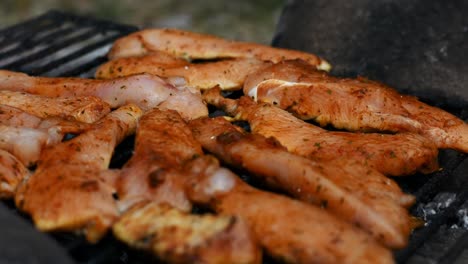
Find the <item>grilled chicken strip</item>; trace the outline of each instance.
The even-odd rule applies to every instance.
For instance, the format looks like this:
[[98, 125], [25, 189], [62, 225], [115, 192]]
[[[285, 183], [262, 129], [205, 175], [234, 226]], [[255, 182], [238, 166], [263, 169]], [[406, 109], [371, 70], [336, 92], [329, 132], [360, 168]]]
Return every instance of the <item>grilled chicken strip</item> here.
[[241, 181], [237, 176], [227, 169], [221, 168], [216, 160], [208, 156], [203, 156], [188, 163], [185, 167], [186, 175], [190, 180], [187, 185], [190, 198], [196, 203], [208, 206], [219, 213], [236, 215], [244, 219], [252, 229], [260, 243], [268, 254], [287, 263], [393, 263], [392, 257], [389, 251], [378, 244], [364, 232], [317, 207], [293, 200], [284, 196], [258, 190]]
[[119, 214], [113, 195], [115, 191], [114, 186], [114, 175], [107, 170], [114, 148], [123, 138], [135, 131], [137, 121], [143, 112], [134, 105], [128, 105], [115, 110], [93, 125], [93, 128], [68, 141], [63, 142], [43, 151], [35, 173], [19, 187], [15, 198], [17, 207], [21, 210], [31, 215], [36, 227], [43, 231], [83, 231], [90, 242], [96, 242], [104, 235], [110, 226], [117, 218]]
[[195, 156], [203, 154], [201, 147], [193, 138], [191, 131], [178, 113], [171, 110], [161, 110], [156, 108], [144, 114], [140, 120], [136, 135], [136, 140], [134, 153], [132, 157], [125, 165], [122, 169], [121, 176], [118, 185], [119, 205], [124, 210], [139, 202], [146, 200], [160, 202], [165, 202], [183, 211], [190, 211], [191, 205], [185, 196], [185, 192], [180, 174], [177, 171], [183, 162]]
[[123, 214], [113, 228], [113, 232], [117, 238], [131, 245], [132, 247], [149, 251], [156, 255], [160, 259], [169, 263], [195, 263], [218, 264], [237, 263], [241, 264], [256, 263], [261, 263], [261, 252], [253, 237], [252, 233], [244, 221], [238, 217], [206, 215], [188, 215], [166, 204], [153, 203], [137, 204], [130, 210]]
[[118, 238], [132, 246], [150, 251], [161, 259], [173, 263], [186, 263], [195, 261], [199, 263], [258, 263], [261, 258], [260, 252], [251, 234], [243, 222], [235, 218], [204, 215], [198, 216], [190, 214], [191, 203], [186, 196], [185, 177], [179, 171], [184, 161], [203, 154], [200, 144], [193, 137], [189, 128], [177, 112], [170, 110], [161, 110], [156, 108], [145, 113], [140, 119], [137, 131], [134, 155], [125, 165], [122, 170], [117, 184], [120, 210], [125, 211], [130, 208], [113, 228]]
[[96, 78], [107, 79], [120, 77], [143, 73], [147, 73], [157, 75], [161, 77], [168, 78], [168, 82], [173, 82], [173, 79], [179, 77], [183, 79], [182, 83], [190, 87], [194, 87], [198, 89], [209, 89], [218, 85], [222, 90], [237, 90], [242, 88], [245, 79], [247, 75], [271, 64], [255, 59], [245, 59], [243, 58], [203, 63], [190, 63], [171, 65], [160, 61], [159, 54], [151, 54], [139, 57], [128, 57], [112, 60], [100, 66], [96, 72]]
[[53, 117], [47, 118], [40, 118], [34, 115], [28, 113], [17, 108], [4, 105], [0, 105], [0, 125], [16, 127], [34, 128], [41, 129], [47, 129], [54, 130], [58, 133], [64, 134], [67, 133], [79, 133], [85, 130], [90, 128], [91, 124], [76, 121], [72, 121], [64, 120], [60, 118]]
[[108, 55], [111, 60], [124, 57], [142, 56], [157, 51], [165, 52], [173, 55], [177, 57], [191, 60], [196, 59], [244, 58], [254, 58], [265, 61], [278, 62], [287, 59], [301, 59], [312, 65], [318, 69], [329, 71], [331, 67], [329, 63], [315, 55], [308, 53], [299, 51], [277, 48], [259, 44], [233, 41], [224, 39], [210, 35], [196, 33], [174, 29], [146, 29], [121, 38], [116, 41]]
[[19, 159], [25, 166], [29, 167], [35, 164], [38, 160], [42, 150], [47, 146], [58, 144], [62, 139], [63, 135], [60, 131], [53, 129], [36, 129], [21, 127], [16, 127], [0, 125], [0, 149], [9, 152]]
[[312, 67], [300, 61], [286, 61], [252, 74], [247, 79], [244, 86], [244, 92], [257, 100], [273, 104], [292, 113], [302, 119], [313, 119], [322, 125], [331, 124], [336, 127], [356, 131], [366, 131], [371, 130], [399, 132], [408, 131], [420, 134], [432, 141], [440, 148], [451, 148], [468, 153], [468, 125], [463, 121], [443, 110], [430, 106], [419, 101], [414, 97], [402, 95], [390, 88], [382, 84], [362, 78], [354, 79], [342, 79], [330, 76], [326, 72], [317, 71]]
[[409, 175], [419, 171], [426, 173], [435, 171], [438, 167], [437, 157], [438, 153], [437, 147], [431, 142], [422, 136], [411, 133], [403, 133], [394, 135], [386, 134], [362, 133], [332, 132], [302, 121], [286, 111], [265, 103], [255, 103], [250, 98], [243, 96], [238, 101], [221, 97], [220, 89], [213, 89], [204, 93], [203, 97], [209, 103], [221, 108], [229, 114], [239, 120], [245, 120], [249, 122], [252, 132], [259, 134], [267, 138], [273, 137], [291, 152], [318, 161], [334, 160], [340, 158], [353, 160], [387, 175], [394, 176]]
[[[4, 90], [0, 90], [0, 101], [2, 105], [17, 108], [25, 112], [41, 118], [58, 117], [63, 119], [77, 121], [87, 123], [92, 123], [98, 120], [110, 112], [110, 108], [108, 104], [97, 97], [89, 96], [54, 98], [43, 96], [30, 94], [23, 92]], [[0, 76], [2, 71], [0, 69]]]
[[0, 149], [0, 199], [8, 199], [13, 198], [16, 191], [17, 187], [21, 181], [28, 178], [30, 174], [29, 170], [14, 156], [8, 152]]
[[415, 199], [411, 196], [403, 194], [394, 182], [377, 172], [351, 161], [342, 160], [331, 162], [316, 162], [290, 153], [276, 143], [259, 135], [241, 133], [238, 129], [223, 118], [219, 117], [214, 119], [202, 118], [190, 122], [190, 126], [196, 139], [201, 143], [203, 147], [227, 163], [244, 168], [258, 177], [272, 188], [279, 189], [300, 200], [311, 203], [320, 205], [336, 215], [363, 228], [388, 247], [400, 248], [406, 245], [410, 230], [410, 218], [404, 206]]
[[[171, 100], [172, 104], [167, 104], [174, 110], [178, 111], [185, 117], [189, 118], [193, 117], [206, 116], [208, 113], [206, 106], [202, 101], [198, 91], [192, 92], [184, 88], [177, 88], [156, 76], [148, 74], [142, 74], [109, 80], [102, 80], [75, 78], [63, 78], [33, 77], [22, 73], [0, 70], [0, 90], [20, 91], [52, 97], [97, 96], [114, 108], [130, 103], [135, 104], [144, 110], [148, 110], [160, 105], [163, 101]], [[187, 106], [187, 102], [192, 102], [188, 105]]]

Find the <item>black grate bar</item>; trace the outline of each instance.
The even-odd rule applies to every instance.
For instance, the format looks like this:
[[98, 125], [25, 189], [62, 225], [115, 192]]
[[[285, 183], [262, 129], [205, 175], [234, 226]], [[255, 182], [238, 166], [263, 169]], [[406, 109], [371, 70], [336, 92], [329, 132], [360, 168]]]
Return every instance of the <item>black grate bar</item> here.
[[91, 18], [78, 15], [61, 13], [60, 11], [53, 10], [49, 12], [54, 21], [54, 24], [61, 20], [64, 20], [78, 24], [80, 26], [90, 26], [101, 29], [105, 31], [114, 30], [119, 31], [123, 35], [136, 31], [139, 28], [131, 25], [119, 24], [107, 20], [95, 18]]
[[73, 37], [67, 39], [63, 41], [59, 40], [52, 41], [51, 44], [37, 52], [22, 58], [6, 65], [1, 66], [4, 68], [7, 68], [11, 70], [20, 70], [21, 66], [28, 64], [54, 53], [61, 49], [65, 48], [70, 45], [76, 44], [80, 41], [84, 41], [90, 38], [95, 37], [100, 31], [94, 28], [89, 28], [89, 29], [80, 34]]
[[88, 71], [95, 67], [96, 67], [108, 61], [107, 57], [105, 56], [100, 56], [102, 57], [98, 57], [93, 60], [90, 61], [75, 68], [61, 73], [62, 76], [76, 76]]
[[8, 50], [0, 53], [0, 56], [3, 60], [7, 57], [13, 56], [24, 51], [25, 48], [32, 47], [51, 40], [56, 38], [63, 37], [65, 34], [70, 32], [74, 30], [73, 27], [65, 27], [58, 30], [52, 31], [49, 33], [39, 37], [35, 38], [33, 37], [29, 37], [28, 40], [22, 43], [14, 48]]
[[[84, 56], [85, 55], [106, 45], [111, 43], [115, 40], [121, 36], [117, 35], [113, 35], [105, 38], [97, 42], [79, 49], [72, 53], [59, 59], [50, 62], [37, 68], [34, 68], [28, 71], [32, 74], [37, 75], [42, 74], [60, 66], [61, 65]], [[71, 76], [70, 74], [65, 76]]]
[[53, 26], [54, 22], [55, 21], [47, 19], [51, 16], [50, 12], [19, 24], [0, 30], [0, 35], [4, 37], [0, 41], [0, 46], [6, 46], [20, 40], [26, 39], [30, 36], [29, 33]]

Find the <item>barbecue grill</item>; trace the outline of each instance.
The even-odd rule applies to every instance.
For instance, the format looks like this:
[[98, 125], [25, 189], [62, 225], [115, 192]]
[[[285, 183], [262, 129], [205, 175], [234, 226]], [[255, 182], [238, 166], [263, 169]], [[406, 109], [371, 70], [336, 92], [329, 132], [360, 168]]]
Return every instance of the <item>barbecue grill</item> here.
[[[106, 21], [51, 11], [41, 16], [0, 31], [0, 68], [24, 72], [32, 75], [55, 76], [70, 76], [89, 77], [93, 76], [95, 68], [106, 60], [105, 56], [113, 41], [117, 38], [137, 30], [136, 27], [118, 24]], [[409, 246], [394, 253], [399, 263], [468, 263], [468, 187], [468, 156], [454, 151], [444, 150], [439, 154], [442, 170], [428, 175], [417, 175], [396, 179], [404, 191], [415, 195], [418, 201], [411, 210], [412, 214], [425, 220], [426, 224], [412, 233]], [[144, 253], [130, 249], [109, 235], [96, 245], [89, 244], [83, 237], [67, 233], [43, 234], [34, 230], [28, 217], [19, 214], [11, 201], [4, 201], [0, 206], [0, 231], [3, 235], [15, 223], [21, 225], [22, 235], [27, 237], [23, 241], [42, 243], [42, 249], [50, 252], [50, 258], [43, 258], [44, 252], [32, 251], [30, 246], [28, 253], [19, 254], [18, 247], [13, 240], [0, 239], [1, 246], [0, 264], [4, 255], [13, 258], [9, 263], [55, 263], [62, 258], [65, 264], [67, 254], [74, 263], [124, 263], [133, 264], [157, 261]], [[131, 137], [119, 145], [111, 163], [111, 167], [119, 167], [130, 157], [133, 145]], [[458, 108], [451, 111], [466, 121], [468, 117], [468, 112]], [[14, 221], [2, 223], [7, 218]], [[276, 44], [281, 44], [276, 37]], [[267, 259], [266, 263], [274, 263]]]

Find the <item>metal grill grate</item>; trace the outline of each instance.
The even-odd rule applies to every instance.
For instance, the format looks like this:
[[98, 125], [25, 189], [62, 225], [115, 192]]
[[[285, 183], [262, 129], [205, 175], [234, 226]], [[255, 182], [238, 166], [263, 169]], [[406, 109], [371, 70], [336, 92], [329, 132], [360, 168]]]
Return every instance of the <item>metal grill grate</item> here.
[[[0, 68], [19, 71], [34, 75], [53, 76], [69, 76], [92, 77], [96, 67], [106, 60], [105, 56], [112, 42], [117, 38], [137, 30], [137, 27], [121, 25], [105, 21], [51, 11], [41, 16], [0, 31]], [[468, 187], [468, 159], [466, 154], [461, 154], [454, 151], [441, 151], [440, 160], [443, 170], [429, 175], [417, 175], [397, 180], [405, 191], [416, 195], [418, 201], [412, 210], [413, 215], [424, 217], [428, 220], [427, 224], [414, 232], [408, 247], [395, 253], [398, 263], [468, 263]], [[71, 234], [51, 234], [78, 263], [134, 263], [148, 263], [152, 258], [140, 252], [133, 251], [109, 236], [95, 245], [90, 245], [81, 237]], [[128, 157], [132, 144], [131, 138], [120, 145], [111, 164], [119, 164]], [[466, 120], [468, 116], [468, 111], [463, 111], [457, 115]], [[12, 204], [6, 204], [12, 209], [12, 213], [16, 213]]]

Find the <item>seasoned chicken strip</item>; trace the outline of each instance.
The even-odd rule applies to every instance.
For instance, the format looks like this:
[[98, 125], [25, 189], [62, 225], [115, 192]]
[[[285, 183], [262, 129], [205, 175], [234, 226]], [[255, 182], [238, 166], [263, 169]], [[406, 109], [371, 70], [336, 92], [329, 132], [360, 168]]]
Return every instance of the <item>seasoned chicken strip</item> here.
[[111, 183], [114, 179], [109, 179], [112, 175], [107, 169], [115, 146], [125, 137], [135, 131], [137, 121], [143, 112], [133, 104], [117, 109], [95, 124], [92, 129], [70, 140], [59, 144], [45, 150], [42, 154], [35, 173], [19, 187], [15, 198], [17, 207], [21, 210], [31, 215], [36, 227], [43, 231], [83, 231], [90, 242], [96, 242], [103, 236], [111, 225], [117, 218], [119, 214], [116, 203], [113, 197], [115, 190]]
[[0, 149], [5, 150], [11, 153], [23, 163], [27, 167], [34, 165], [38, 160], [42, 150], [47, 146], [58, 144], [62, 139], [63, 135], [60, 131], [53, 129], [36, 129], [21, 127], [16, 127], [0, 125]]
[[362, 78], [354, 79], [342, 79], [330, 76], [323, 72], [318, 71], [305, 63], [297, 61], [289, 61], [279, 63], [268, 68], [252, 74], [245, 82], [244, 92], [257, 100], [270, 103], [287, 110], [302, 119], [313, 119], [322, 125], [331, 124], [338, 128], [343, 128], [354, 131], [362, 131], [373, 130], [399, 132], [408, 131], [420, 134], [432, 141], [440, 148], [451, 148], [468, 153], [468, 124], [447, 112], [420, 102], [414, 97], [402, 95], [390, 88], [382, 84]]
[[188, 163], [185, 167], [186, 174], [190, 180], [188, 184], [189, 196], [194, 202], [208, 206], [219, 213], [236, 215], [244, 219], [252, 229], [260, 243], [268, 254], [287, 263], [393, 263], [392, 256], [389, 251], [378, 244], [364, 232], [317, 207], [293, 200], [284, 196], [258, 190], [241, 181], [237, 176], [227, 169], [221, 168], [216, 159], [205, 156]]
[[[185, 176], [179, 172], [182, 162], [203, 154], [201, 147], [194, 139], [189, 128], [177, 112], [170, 110], [161, 110], [156, 108], [145, 113], [140, 119], [136, 136], [135, 153], [122, 170], [117, 184], [120, 210], [124, 211], [131, 208], [114, 227], [114, 233], [123, 241], [138, 248], [145, 249], [151, 252], [163, 260], [178, 263], [186, 263], [195, 260], [199, 263], [259, 263], [261, 255], [246, 226], [240, 221], [231, 222], [234, 218], [211, 216], [196, 216], [190, 214], [191, 204], [187, 198], [184, 186]], [[145, 207], [140, 205], [146, 203]]]
[[55, 130], [59, 133], [63, 134], [68, 133], [79, 133], [85, 130], [90, 128], [91, 124], [76, 121], [72, 121], [64, 120], [60, 118], [53, 117], [47, 118], [40, 118], [34, 115], [28, 113], [17, 108], [4, 105], [0, 104], [0, 125], [16, 127], [36, 128], [41, 129], [48, 129]]
[[21, 163], [18, 159], [8, 152], [0, 149], [0, 199], [9, 199], [14, 197], [17, 187], [21, 181], [28, 178], [30, 174], [29, 170]]
[[[143, 74], [108, 80], [102, 80], [75, 78], [63, 78], [33, 77], [22, 73], [0, 70], [0, 90], [20, 91], [47, 96], [54, 97], [97, 96], [114, 108], [131, 103], [135, 104], [144, 110], [152, 109], [168, 99], [172, 100], [170, 107], [188, 118], [206, 116], [208, 112], [201, 99], [198, 91], [191, 92], [184, 88], [178, 88], [166, 82], [159, 77], [147, 74]], [[185, 104], [188, 101], [192, 101], [190, 105]], [[182, 103], [174, 103], [180, 101]]]
[[169, 65], [159, 61], [159, 54], [150, 54], [139, 57], [129, 57], [116, 59], [108, 62], [100, 66], [96, 72], [96, 78], [105, 79], [127, 76], [135, 74], [146, 73], [157, 75], [166, 78], [171, 82], [171, 79], [179, 77], [183, 79], [182, 84], [199, 89], [209, 89], [218, 85], [222, 90], [237, 90], [242, 88], [245, 79], [247, 75], [271, 64], [255, 59], [246, 59], [242, 58], [236, 59], [202, 63], [187, 63], [183, 65]]
[[252, 233], [246, 224], [241, 218], [228, 216], [200, 215], [188, 215], [166, 204], [147, 203], [137, 205], [123, 215], [112, 228], [116, 237], [136, 248], [146, 250], [156, 255], [160, 259], [169, 263], [193, 263], [220, 264], [237, 263], [241, 264], [256, 263], [261, 263], [261, 252], [253, 237]]
[[0, 90], [0, 101], [2, 105], [18, 108], [23, 111], [41, 118], [58, 117], [63, 119], [77, 121], [87, 123], [92, 123], [98, 120], [110, 112], [110, 108], [108, 104], [97, 97], [89, 96], [53, 98], [47, 96], [35, 95], [23, 92], [4, 90]]
[[219, 89], [213, 89], [203, 94], [204, 99], [209, 103], [221, 108], [229, 114], [239, 120], [245, 120], [249, 122], [252, 132], [256, 133], [268, 138], [273, 137], [291, 152], [315, 160], [321, 161], [334, 160], [340, 158], [353, 160], [377, 170], [384, 174], [392, 176], [410, 175], [418, 171], [425, 173], [434, 172], [438, 167], [437, 159], [438, 153], [437, 147], [431, 142], [422, 136], [411, 133], [403, 133], [394, 135], [386, 134], [362, 133], [332, 132], [302, 121], [286, 111], [265, 103], [255, 103], [250, 98], [243, 96], [238, 101], [221, 97]]
[[278, 62], [287, 59], [302, 59], [318, 69], [327, 71], [331, 69], [331, 65], [326, 61], [313, 54], [299, 51], [277, 48], [259, 44], [233, 41], [220, 38], [215, 36], [190, 32], [174, 29], [146, 29], [121, 38], [116, 41], [108, 55], [111, 60], [124, 57], [129, 57], [145, 55], [155, 51], [162, 51], [173, 55], [180, 58], [191, 59], [247, 58], [254, 58], [265, 61]]
[[225, 162], [236, 166], [245, 168], [273, 188], [282, 190], [303, 201], [321, 205], [331, 212], [340, 217], [363, 228], [388, 247], [400, 248], [406, 245], [410, 230], [410, 218], [404, 207], [409, 200], [413, 200], [412, 196], [403, 194], [396, 184], [391, 180], [371, 169], [363, 167], [355, 162], [342, 160], [334, 162], [316, 162], [290, 153], [271, 140], [266, 139], [258, 135], [240, 133], [237, 128], [220, 116], [214, 119], [202, 118], [190, 122], [190, 126], [196, 139], [201, 143], [204, 148], [213, 153]]
[[195, 156], [203, 154], [201, 147], [195, 140], [191, 134], [191, 131], [178, 113], [171, 110], [164, 111], [156, 108], [146, 113], [140, 120], [137, 131], [134, 154], [130, 160], [124, 165], [118, 185], [119, 204], [122, 210], [126, 210], [136, 203], [147, 200], [159, 202], [165, 202], [184, 211], [190, 211], [192, 204], [187, 200], [180, 175], [177, 171], [183, 162]]

